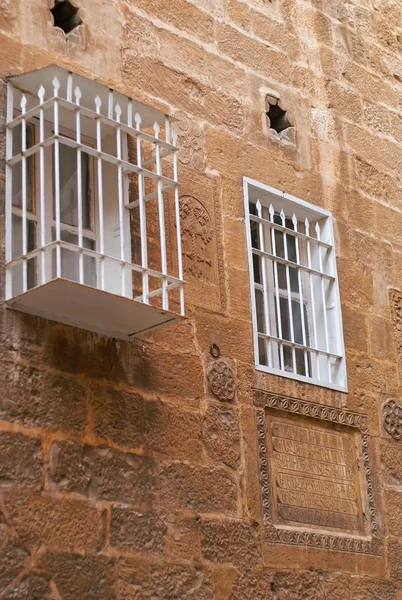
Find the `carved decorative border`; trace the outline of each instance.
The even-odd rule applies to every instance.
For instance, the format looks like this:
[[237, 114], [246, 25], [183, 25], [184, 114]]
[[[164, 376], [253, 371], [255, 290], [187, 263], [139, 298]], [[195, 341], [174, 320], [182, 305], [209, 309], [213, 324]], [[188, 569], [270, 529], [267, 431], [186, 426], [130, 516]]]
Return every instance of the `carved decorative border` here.
[[270, 479], [267, 447], [265, 410], [256, 410], [259, 453], [263, 514], [267, 541], [274, 543], [293, 545], [300, 545], [329, 550], [377, 555], [382, 555], [382, 544], [380, 539], [369, 448], [369, 438], [367, 430], [367, 416], [329, 406], [281, 396], [260, 390], [254, 390], [254, 404], [260, 409], [271, 408], [277, 410], [343, 425], [359, 430], [362, 436], [362, 450], [368, 499], [368, 509], [371, 534], [370, 540], [347, 536], [317, 533], [310, 531], [297, 531], [276, 528], [272, 520], [272, 509]]

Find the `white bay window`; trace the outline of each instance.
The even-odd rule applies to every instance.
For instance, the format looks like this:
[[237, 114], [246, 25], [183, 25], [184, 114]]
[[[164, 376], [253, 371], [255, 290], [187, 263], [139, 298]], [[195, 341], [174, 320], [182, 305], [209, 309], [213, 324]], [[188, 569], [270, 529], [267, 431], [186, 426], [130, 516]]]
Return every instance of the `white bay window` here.
[[336, 389], [346, 390], [346, 375], [340, 304], [334, 249], [332, 220], [331, 213], [245, 177], [244, 184], [253, 320], [256, 367], [262, 370]]
[[[91, 81], [59, 67], [52, 66], [10, 79], [8, 85], [6, 187], [6, 260], [7, 264], [6, 299], [8, 307], [123, 339], [172, 320], [184, 314], [184, 304], [180, 234], [176, 136], [166, 115]], [[174, 241], [169, 240], [168, 223], [174, 221]]]

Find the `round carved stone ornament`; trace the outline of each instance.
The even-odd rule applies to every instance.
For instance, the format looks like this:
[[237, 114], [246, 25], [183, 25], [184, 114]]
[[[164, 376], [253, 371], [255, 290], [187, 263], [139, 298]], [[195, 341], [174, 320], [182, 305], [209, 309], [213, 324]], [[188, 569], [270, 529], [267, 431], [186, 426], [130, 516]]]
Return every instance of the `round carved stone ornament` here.
[[236, 386], [234, 374], [232, 368], [223, 360], [215, 360], [210, 365], [207, 372], [207, 378], [212, 392], [220, 401], [229, 401], [233, 399], [235, 394]]
[[383, 408], [383, 422], [384, 428], [394, 439], [398, 440], [402, 439], [402, 406], [398, 404], [393, 400], [388, 400], [390, 401], [386, 402]]

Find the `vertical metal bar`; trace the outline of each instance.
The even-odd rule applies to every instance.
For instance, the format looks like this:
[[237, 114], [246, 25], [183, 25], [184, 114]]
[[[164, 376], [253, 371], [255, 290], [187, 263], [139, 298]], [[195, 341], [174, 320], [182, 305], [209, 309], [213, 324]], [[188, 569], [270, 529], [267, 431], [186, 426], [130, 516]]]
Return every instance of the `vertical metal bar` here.
[[[286, 280], [288, 307], [290, 326], [290, 332], [291, 342], [294, 343], [295, 342], [294, 335], [294, 331], [293, 312], [291, 291], [290, 282], [290, 268], [287, 263], [285, 267]], [[283, 232], [284, 252], [284, 256], [286, 261], [288, 261], [287, 235], [286, 231]], [[294, 373], [298, 372], [297, 371], [296, 366], [296, 352], [294, 346], [292, 346], [292, 368]], [[282, 225], [286, 230], [286, 217], [283, 209], [280, 214]]]
[[[316, 314], [315, 305], [314, 290], [311, 271], [308, 275], [309, 281], [311, 303], [312, 321], [314, 342], [314, 346], [318, 351], [318, 338], [317, 331]], [[312, 266], [311, 257], [310, 241], [308, 238], [306, 242], [307, 248], [307, 265], [310, 270]], [[319, 365], [320, 358], [319, 354], [316, 350], [315, 355], [316, 363], [317, 379], [320, 379], [320, 363]], [[305, 233], [309, 238], [309, 230], [310, 226], [307, 217], [305, 220]]]
[[133, 103], [131, 97], [129, 100], [128, 98], [127, 111], [127, 123], [128, 127], [132, 128], [133, 126]]
[[79, 87], [77, 86], [74, 91], [75, 99], [77, 108], [76, 111], [76, 140], [78, 145], [77, 150], [77, 199], [78, 221], [78, 244], [80, 249], [79, 254], [79, 281], [82, 285], [84, 282], [84, 265], [83, 242], [83, 208], [82, 185], [82, 152], [80, 147], [81, 143], [81, 117], [80, 108], [81, 91]]
[[[156, 168], [156, 172], [158, 176], [157, 187], [160, 236], [161, 252], [161, 269], [164, 276], [162, 280], [162, 306], [164, 310], [168, 310], [169, 307], [167, 285], [167, 263], [166, 242], [165, 223], [164, 204], [162, 174], [162, 167], [160, 153], [160, 146], [157, 140], [155, 144]], [[160, 126], [156, 121], [154, 125], [155, 139], [159, 140]]]
[[27, 99], [25, 95], [23, 95], [21, 101], [21, 110], [22, 114], [21, 127], [21, 139], [22, 165], [22, 254], [24, 258], [22, 263], [23, 269], [23, 284], [22, 286], [23, 292], [27, 292], [28, 276], [28, 268], [26, 256], [28, 251], [27, 238], [28, 238], [27, 231], [28, 224], [27, 223], [27, 160], [25, 154], [27, 147], [27, 137], [26, 133], [27, 129], [27, 123], [24, 117], [26, 110]]
[[165, 139], [167, 143], [170, 143], [170, 121], [168, 116], [166, 114], [165, 119]]
[[[280, 299], [279, 290], [278, 275], [277, 262], [274, 258], [273, 264], [274, 270], [274, 282], [276, 307], [277, 311], [277, 316], [278, 338], [283, 339], [282, 330]], [[273, 227], [270, 228], [271, 236], [272, 253], [275, 258], [276, 256], [276, 248], [275, 231]], [[283, 372], [284, 368], [284, 359], [283, 346], [282, 342], [279, 342], [280, 368]], [[274, 224], [274, 216], [275, 212], [272, 203], [269, 208], [270, 221]]]
[[318, 242], [318, 255], [320, 276], [321, 292], [322, 301], [323, 317], [324, 326], [325, 348], [327, 353], [327, 363], [329, 382], [331, 383], [332, 379], [331, 370], [331, 359], [329, 355], [330, 350], [329, 347], [329, 337], [328, 333], [327, 312], [327, 306], [325, 294], [325, 284], [323, 274], [323, 266], [321, 250], [320, 237], [320, 227], [317, 221], [315, 228], [316, 233]]
[[[117, 170], [118, 172], [118, 194], [119, 216], [120, 242], [121, 272], [121, 290], [122, 296], [126, 296], [126, 267], [125, 244], [124, 215], [125, 210], [124, 206], [123, 187], [123, 169], [120, 163]], [[121, 127], [117, 125], [116, 132], [117, 154], [118, 161], [122, 159], [122, 155], [121, 150], [122, 146], [121, 131]], [[116, 121], [120, 124], [121, 116], [121, 109], [118, 103], [115, 108], [116, 116]]]
[[73, 100], [73, 76], [72, 72], [68, 72], [67, 81], [67, 93], [66, 97], [67, 101], [72, 102]]
[[[264, 313], [265, 333], [269, 336], [271, 335], [269, 315], [269, 308], [268, 304], [269, 298], [269, 294], [267, 278], [267, 258], [263, 255], [261, 255], [262, 272], [263, 290], [263, 303]], [[273, 364], [272, 357], [272, 339], [264, 339], [268, 358], [268, 366], [271, 368]], [[261, 221], [258, 226], [259, 230], [260, 250], [265, 253], [264, 227]], [[257, 215], [261, 220], [262, 217], [262, 207], [259, 199], [256, 203]]]
[[142, 167], [142, 152], [140, 132], [141, 120], [139, 113], [135, 113], [135, 119], [137, 135], [136, 141], [137, 145], [137, 166], [139, 170], [138, 173], [138, 193], [139, 203], [140, 225], [141, 257], [141, 265], [143, 269], [142, 278], [142, 294], [144, 304], [149, 304], [149, 277], [147, 272], [148, 264], [147, 238], [146, 223], [146, 208], [144, 198], [144, 181]]
[[40, 218], [39, 222], [40, 230], [41, 262], [41, 282], [42, 284], [46, 283], [46, 252], [44, 248], [46, 245], [46, 215], [45, 188], [45, 150], [44, 146], [45, 132], [44, 111], [43, 106], [45, 93], [45, 89], [42, 84], [39, 89], [38, 94], [40, 104], [39, 117], [39, 141], [40, 145], [39, 156], [39, 170]]
[[113, 120], [114, 118], [114, 91], [111, 89], [109, 89], [108, 100], [108, 118]]
[[56, 240], [58, 243], [56, 247], [56, 276], [57, 278], [61, 277], [61, 248], [60, 244], [61, 236], [61, 210], [60, 201], [61, 203], [60, 194], [60, 172], [59, 131], [59, 114], [58, 93], [60, 86], [59, 80], [55, 77], [53, 81], [54, 91], [54, 134], [55, 138], [54, 145], [55, 193], [55, 205], [56, 227]]
[[[307, 346], [306, 325], [305, 323], [304, 306], [301, 269], [297, 269], [298, 277], [298, 283], [300, 302], [300, 313], [302, 329], [302, 341], [304, 346]], [[297, 234], [295, 237], [296, 259], [297, 264], [300, 265], [301, 264], [300, 257], [299, 242]], [[306, 350], [303, 350], [304, 356], [305, 370], [306, 376], [309, 376], [308, 355]], [[292, 218], [293, 227], [295, 232], [299, 231], [298, 230], [298, 222], [295, 213]]]
[[[12, 168], [9, 164], [9, 160], [13, 157], [13, 129], [7, 126], [6, 133], [6, 191], [5, 220], [5, 254], [6, 264], [12, 260], [13, 233], [12, 214], [13, 197]], [[7, 125], [13, 120], [14, 100], [14, 91], [11, 81], [7, 85], [7, 112], [6, 117], [7, 121]], [[5, 296], [6, 300], [10, 299], [13, 295], [12, 276], [13, 272], [11, 267], [7, 267], [6, 274], [6, 285]]]
[[[178, 164], [177, 149], [175, 149], [173, 156], [173, 178], [175, 182], [174, 194], [175, 200], [175, 214], [176, 230], [178, 270], [178, 275], [180, 280], [183, 281], [183, 264], [182, 259], [181, 238], [180, 215], [179, 190], [178, 187]], [[184, 317], [184, 283], [180, 283], [180, 314]], [[176, 131], [172, 131], [172, 142], [175, 147], [177, 146], [177, 135]]]
[[[101, 254], [100, 263], [100, 289], [105, 290], [104, 244], [104, 217], [103, 194], [103, 171], [101, 154], [102, 150], [101, 123], [100, 117], [96, 119], [96, 144], [98, 155], [97, 159], [98, 205], [99, 233], [99, 253]], [[95, 100], [96, 112], [99, 116], [101, 113], [101, 107], [102, 103], [100, 97], [96, 96]]]

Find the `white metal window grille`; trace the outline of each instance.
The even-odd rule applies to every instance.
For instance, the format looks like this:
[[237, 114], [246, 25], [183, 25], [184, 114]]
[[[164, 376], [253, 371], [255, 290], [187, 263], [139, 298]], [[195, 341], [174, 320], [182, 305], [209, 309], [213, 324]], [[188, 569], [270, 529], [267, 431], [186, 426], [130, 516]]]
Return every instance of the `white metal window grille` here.
[[[126, 339], [138, 332], [160, 325], [184, 314], [184, 288], [181, 251], [176, 136], [166, 115], [94, 82], [56, 66], [51, 66], [21, 76], [11, 77], [8, 84], [6, 164], [6, 300], [9, 307], [115, 337]], [[173, 221], [176, 227], [170, 237], [167, 224]]]
[[256, 366], [261, 370], [340, 390], [346, 391], [346, 372], [339, 292], [336, 268], [332, 218], [329, 212], [252, 180], [244, 177], [244, 190], [247, 231]]

